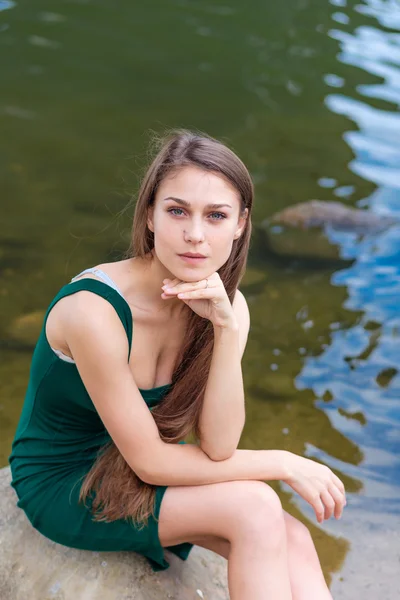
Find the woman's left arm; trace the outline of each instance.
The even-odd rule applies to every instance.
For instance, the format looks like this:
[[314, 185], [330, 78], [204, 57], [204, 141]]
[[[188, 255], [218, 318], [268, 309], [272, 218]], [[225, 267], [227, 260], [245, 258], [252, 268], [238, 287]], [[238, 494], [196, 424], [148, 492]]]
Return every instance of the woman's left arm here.
[[223, 327], [214, 326], [214, 347], [200, 420], [200, 448], [213, 460], [224, 460], [230, 457], [237, 448], [245, 422], [245, 405], [241, 361], [246, 345], [250, 324], [250, 316], [246, 300], [241, 292], [237, 289], [232, 306], [237, 322]]

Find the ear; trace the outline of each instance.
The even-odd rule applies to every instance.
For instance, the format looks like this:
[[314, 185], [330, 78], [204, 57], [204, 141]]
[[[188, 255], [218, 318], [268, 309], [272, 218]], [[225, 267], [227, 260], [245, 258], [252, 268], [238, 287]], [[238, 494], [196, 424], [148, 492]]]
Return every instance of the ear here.
[[248, 209], [247, 207], [240, 217], [238, 222], [238, 226], [235, 233], [234, 238], [235, 240], [239, 238], [245, 226], [248, 215]]
[[153, 217], [153, 211], [154, 207], [149, 205], [147, 215], [147, 226], [151, 232], [152, 231], [154, 234]]

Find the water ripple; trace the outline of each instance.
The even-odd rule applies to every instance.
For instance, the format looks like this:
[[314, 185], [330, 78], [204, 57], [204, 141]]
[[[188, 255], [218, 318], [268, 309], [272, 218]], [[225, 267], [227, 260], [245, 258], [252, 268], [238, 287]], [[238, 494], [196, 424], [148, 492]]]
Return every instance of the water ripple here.
[[[320, 400], [317, 405], [325, 411], [335, 428], [345, 434], [362, 449], [364, 457], [361, 465], [340, 467], [348, 474], [363, 479], [364, 493], [356, 499], [360, 506], [371, 510], [377, 498], [389, 513], [400, 512], [398, 481], [400, 469], [400, 435], [399, 431], [400, 411], [400, 376], [398, 370], [400, 348], [400, 225], [395, 225], [382, 233], [366, 238], [347, 233], [327, 231], [332, 240], [341, 245], [342, 256], [355, 259], [351, 267], [335, 272], [331, 280], [333, 286], [346, 286], [348, 295], [344, 305], [347, 309], [360, 312], [362, 316], [351, 329], [345, 330], [341, 328], [331, 331], [331, 342], [319, 356], [309, 357], [295, 383], [299, 389], [311, 388]], [[330, 37], [338, 41], [341, 51], [338, 58], [342, 63], [362, 69], [367, 75], [381, 78], [381, 83], [358, 85], [353, 97], [343, 94], [329, 94], [325, 100], [326, 106], [334, 113], [347, 116], [358, 128], [345, 133], [344, 138], [355, 154], [348, 167], [359, 176], [376, 184], [377, 188], [369, 198], [364, 199], [359, 204], [382, 214], [400, 217], [400, 115], [392, 109], [400, 105], [400, 35], [370, 25], [356, 28], [352, 33], [336, 29], [329, 31]], [[400, 28], [400, 7], [399, 3], [371, 0], [364, 5], [358, 5], [356, 10], [376, 19], [380, 25]], [[323, 457], [321, 449], [313, 448], [309, 452], [334, 466], [334, 457]], [[370, 105], [366, 98], [375, 98], [383, 102], [380, 107]], [[332, 399], [328, 403], [322, 400], [327, 391]], [[323, 179], [322, 185], [329, 187]], [[374, 322], [374, 328], [367, 327]]]
[[15, 2], [12, 0], [0, 0], [0, 11], [2, 11], [13, 8], [16, 6], [16, 2]]

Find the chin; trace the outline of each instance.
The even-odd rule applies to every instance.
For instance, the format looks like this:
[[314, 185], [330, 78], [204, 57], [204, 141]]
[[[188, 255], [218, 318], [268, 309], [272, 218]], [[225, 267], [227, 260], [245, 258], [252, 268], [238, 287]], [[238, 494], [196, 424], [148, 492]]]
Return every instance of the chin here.
[[211, 275], [211, 274], [208, 268], [207, 270], [198, 268], [188, 265], [178, 269], [175, 268], [174, 271], [170, 270], [172, 274], [172, 278], [176, 278], [189, 283], [199, 281], [208, 277]]
[[164, 262], [158, 259], [170, 276], [166, 276], [171, 279], [176, 278], [188, 282], [192, 282], [199, 281], [208, 277], [214, 273], [217, 269], [213, 266], [207, 265], [207, 268], [198, 265], [186, 263], [180, 259], [178, 255], [174, 255], [173, 257], [169, 256]]
[[214, 273], [215, 273], [217, 269], [211, 269], [213, 270], [207, 269], [191, 268], [189, 267], [180, 271], [181, 274], [175, 276], [185, 281], [192, 282], [203, 280], [209, 277]]

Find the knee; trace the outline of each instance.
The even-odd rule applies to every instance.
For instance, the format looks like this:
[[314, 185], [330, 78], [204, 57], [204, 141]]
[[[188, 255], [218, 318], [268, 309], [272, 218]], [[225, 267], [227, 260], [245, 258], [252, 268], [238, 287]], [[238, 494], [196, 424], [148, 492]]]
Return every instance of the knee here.
[[285, 530], [284, 515], [280, 499], [274, 490], [268, 485], [259, 481], [247, 481], [240, 484], [233, 500], [235, 507], [236, 516], [234, 529], [236, 534], [242, 536], [250, 536], [254, 540], [258, 537], [263, 537], [267, 536], [271, 540], [275, 538], [279, 539], [286, 534]]
[[288, 545], [296, 555], [300, 556], [305, 560], [311, 560], [315, 558], [315, 553], [316, 553], [313, 540], [307, 527], [302, 522], [295, 518], [288, 515], [286, 519], [286, 528]]

